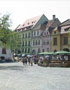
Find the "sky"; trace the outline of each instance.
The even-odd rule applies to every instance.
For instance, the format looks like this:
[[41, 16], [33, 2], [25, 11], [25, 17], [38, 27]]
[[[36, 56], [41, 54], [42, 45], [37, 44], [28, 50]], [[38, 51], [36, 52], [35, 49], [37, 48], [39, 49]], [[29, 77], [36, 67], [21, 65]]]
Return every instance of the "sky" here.
[[70, 0], [0, 0], [0, 15], [9, 14], [10, 16], [10, 18], [12, 22], [11, 29], [15, 30], [14, 29], [20, 24], [23, 24], [26, 20], [34, 17], [37, 16], [44, 14], [45, 14], [48, 19], [52, 19], [52, 15], [56, 15], [57, 19], [58, 17], [61, 22], [62, 22], [68, 19], [70, 19]]

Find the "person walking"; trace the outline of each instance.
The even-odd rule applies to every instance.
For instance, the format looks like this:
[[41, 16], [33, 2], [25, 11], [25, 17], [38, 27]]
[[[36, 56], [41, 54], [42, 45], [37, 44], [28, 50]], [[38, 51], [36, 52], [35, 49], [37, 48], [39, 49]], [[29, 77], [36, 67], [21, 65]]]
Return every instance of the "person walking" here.
[[33, 57], [30, 57], [30, 63], [32, 67], [33, 65]]
[[28, 62], [30, 66], [30, 57], [28, 57]]

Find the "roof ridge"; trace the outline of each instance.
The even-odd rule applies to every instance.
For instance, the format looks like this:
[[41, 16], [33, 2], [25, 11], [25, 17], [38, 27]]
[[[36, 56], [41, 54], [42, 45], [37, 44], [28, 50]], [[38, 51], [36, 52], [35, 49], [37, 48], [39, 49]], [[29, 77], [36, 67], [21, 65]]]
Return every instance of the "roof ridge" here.
[[30, 18], [26, 20], [25, 21], [23, 24], [27, 21], [31, 20], [38, 17], [40, 17], [44, 14], [37, 16]]
[[68, 19], [64, 21], [60, 24], [60, 25], [68, 21], [69, 20], [70, 20], [70, 19]]

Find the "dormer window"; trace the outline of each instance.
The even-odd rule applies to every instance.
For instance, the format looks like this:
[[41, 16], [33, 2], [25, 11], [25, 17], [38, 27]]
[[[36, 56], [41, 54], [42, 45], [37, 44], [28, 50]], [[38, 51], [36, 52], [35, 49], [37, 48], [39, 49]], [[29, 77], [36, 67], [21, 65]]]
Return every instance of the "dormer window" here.
[[37, 21], [35, 20], [33, 23], [35, 23]]
[[56, 31], [53, 33], [56, 34]]
[[29, 21], [28, 24], [29, 26]]
[[63, 30], [65, 31], [66, 32], [67, 32], [69, 28], [67, 28]]
[[32, 25], [34, 23], [32, 20]]

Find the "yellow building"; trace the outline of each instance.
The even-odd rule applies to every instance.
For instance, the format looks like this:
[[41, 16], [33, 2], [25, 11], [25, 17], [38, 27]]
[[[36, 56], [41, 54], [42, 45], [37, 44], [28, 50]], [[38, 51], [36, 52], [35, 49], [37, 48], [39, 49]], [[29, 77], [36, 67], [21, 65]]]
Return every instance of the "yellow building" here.
[[51, 48], [54, 53], [55, 52], [60, 50], [60, 42], [61, 44], [60, 39], [60, 34], [57, 28], [57, 27], [53, 30], [52, 35]]
[[53, 52], [61, 50], [70, 51], [70, 42], [69, 44], [70, 40], [69, 42], [70, 38], [70, 35], [68, 31], [70, 27], [70, 20], [69, 19], [67, 20], [62, 23], [61, 24], [60, 26], [55, 28], [52, 32], [52, 42], [51, 40], [52, 44], [52, 51], [55, 51]]

